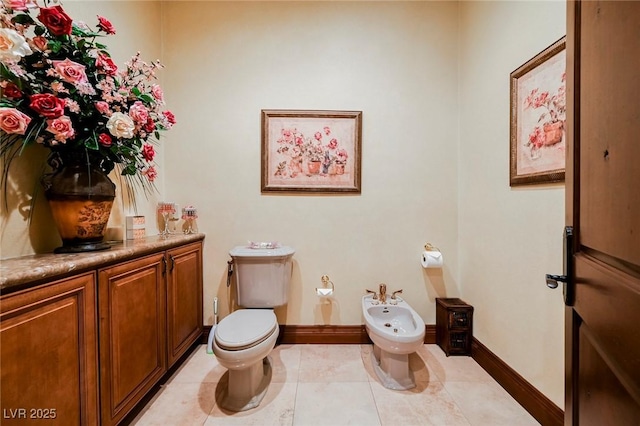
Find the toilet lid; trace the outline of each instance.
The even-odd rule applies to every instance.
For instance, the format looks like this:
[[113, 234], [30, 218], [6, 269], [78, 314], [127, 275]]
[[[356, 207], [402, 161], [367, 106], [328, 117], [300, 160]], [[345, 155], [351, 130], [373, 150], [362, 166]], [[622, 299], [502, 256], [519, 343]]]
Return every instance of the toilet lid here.
[[221, 349], [234, 350], [240, 350], [254, 345], [264, 340], [270, 336], [278, 326], [276, 317], [272, 309], [243, 309], [234, 312], [225, 318], [216, 326], [215, 335], [216, 342]]

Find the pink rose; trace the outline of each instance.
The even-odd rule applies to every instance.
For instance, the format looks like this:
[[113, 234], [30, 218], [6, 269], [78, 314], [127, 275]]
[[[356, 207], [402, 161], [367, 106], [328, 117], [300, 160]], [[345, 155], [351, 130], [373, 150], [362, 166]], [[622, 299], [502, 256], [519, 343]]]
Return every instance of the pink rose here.
[[155, 155], [155, 151], [152, 145], [146, 144], [145, 144], [142, 149], [142, 155], [145, 160], [149, 162], [153, 161], [153, 159]]
[[65, 101], [51, 94], [36, 94], [31, 96], [30, 101], [31, 101], [29, 107], [41, 116], [48, 118], [56, 118], [62, 116], [64, 113]]
[[29, 8], [34, 8], [38, 6], [35, 4], [30, 0], [4, 0], [3, 3], [9, 8], [15, 11], [24, 11], [28, 9]]
[[62, 116], [54, 119], [47, 120], [47, 126], [46, 130], [55, 135], [56, 140], [64, 143], [66, 139], [73, 138], [75, 134], [70, 118], [66, 116]]
[[149, 168], [142, 172], [145, 176], [146, 175], [149, 181], [152, 182], [156, 179], [157, 175], [157, 172], [154, 166], [150, 166]]
[[8, 134], [13, 134], [24, 135], [31, 120], [30, 117], [14, 108], [0, 107], [0, 129]]
[[108, 34], [116, 34], [115, 29], [112, 24], [109, 20], [101, 16], [97, 15], [98, 21], [98, 28]]
[[106, 133], [101, 133], [98, 137], [98, 143], [106, 147], [110, 147], [112, 144], [112, 138]]
[[164, 98], [163, 90], [162, 89], [159, 85], [156, 84], [151, 87], [151, 92], [153, 96], [157, 101], [162, 102], [163, 102]]
[[57, 60], [52, 61], [54, 69], [61, 78], [65, 81], [74, 85], [80, 83], [87, 83], [88, 79], [85, 72], [85, 66], [72, 61], [67, 58], [63, 61]]
[[38, 50], [43, 52], [47, 50], [48, 48], [48, 41], [45, 37], [41, 36], [36, 36], [31, 40], [34, 47]]
[[328, 147], [330, 149], [336, 149], [338, 144], [337, 140], [334, 138], [329, 142]]
[[326, 125], [323, 129], [326, 135], [329, 135], [331, 132], [329, 127], [327, 126]]
[[156, 126], [155, 123], [151, 117], [149, 117], [143, 127], [144, 130], [148, 133], [150, 133], [154, 131]]
[[94, 103], [96, 110], [102, 114], [106, 114], [109, 110], [109, 105], [107, 102], [103, 101], [98, 101]]
[[111, 76], [115, 76], [117, 72], [117, 66], [110, 57], [104, 54], [100, 53], [96, 61], [96, 67], [100, 69], [107, 75]]
[[137, 123], [146, 123], [149, 116], [148, 110], [141, 101], [137, 101], [129, 108], [129, 116]]
[[176, 124], [176, 120], [174, 114], [170, 111], [164, 111], [162, 114], [164, 115], [167, 121], [170, 125], [172, 125]]
[[316, 132], [314, 136], [315, 139], [319, 141], [322, 139], [322, 134], [320, 132]]
[[70, 35], [72, 30], [72, 19], [66, 14], [61, 6], [52, 6], [54, 7], [40, 8], [40, 13], [38, 18], [53, 36]]

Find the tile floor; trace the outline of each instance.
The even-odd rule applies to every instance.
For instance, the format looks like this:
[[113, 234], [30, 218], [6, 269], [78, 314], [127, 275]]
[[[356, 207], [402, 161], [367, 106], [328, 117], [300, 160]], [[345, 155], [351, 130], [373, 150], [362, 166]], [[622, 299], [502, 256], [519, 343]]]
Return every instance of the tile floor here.
[[383, 388], [373, 369], [370, 358], [372, 345], [279, 345], [270, 353], [273, 369], [272, 382], [260, 406], [244, 412], [234, 413], [223, 410], [216, 404], [216, 390], [226, 370], [218, 364], [215, 357], [207, 354], [204, 344], [196, 350], [133, 421], [133, 425], [206, 425], [291, 425], [295, 426], [322, 425], [330, 426], [347, 425], [367, 426], [382, 425], [396, 426], [433, 425], [522, 426], [539, 424], [470, 357], [446, 356], [437, 345], [425, 345], [410, 357], [410, 365], [417, 382], [416, 388], [406, 391], [395, 391]]

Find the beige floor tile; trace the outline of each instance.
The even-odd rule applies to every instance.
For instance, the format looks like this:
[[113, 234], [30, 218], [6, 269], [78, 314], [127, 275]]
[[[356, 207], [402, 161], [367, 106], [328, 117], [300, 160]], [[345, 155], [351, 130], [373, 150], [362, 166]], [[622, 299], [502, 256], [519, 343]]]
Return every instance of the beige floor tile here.
[[168, 384], [175, 383], [203, 383], [201, 382], [217, 383], [226, 371], [225, 368], [218, 364], [216, 357], [212, 354], [206, 354], [206, 345], [200, 345], [194, 352], [176, 372], [172, 376], [167, 382]]
[[188, 426], [203, 425], [215, 403], [215, 383], [174, 383], [164, 387], [159, 395], [151, 404], [145, 412], [143, 412], [133, 424], [140, 426], [148, 426], [155, 425], [164, 426], [168, 425], [177, 426], [181, 425]]
[[446, 382], [445, 387], [461, 409], [471, 424], [475, 426], [484, 426], [488, 425], [495, 426], [515, 426], [538, 425], [539, 423], [506, 392], [501, 386], [494, 382]]
[[344, 425], [375, 426], [380, 424], [369, 382], [348, 382], [334, 383], [299, 383], [296, 397], [293, 426], [339, 426]]
[[362, 361], [360, 352], [361, 350], [359, 345], [299, 345], [301, 353], [299, 377], [299, 382], [367, 382], [369, 378]]
[[425, 345], [425, 352], [423, 352], [424, 360], [435, 373], [441, 382], [459, 381], [474, 382], [490, 382], [494, 379], [469, 356], [456, 356], [454, 355], [447, 357], [440, 347], [436, 345]]
[[[423, 346], [415, 353], [409, 355], [409, 367], [413, 374], [416, 381], [430, 382], [431, 381], [439, 381], [438, 377], [427, 361], [430, 355], [425, 346]], [[373, 345], [361, 345], [361, 358], [370, 381], [380, 382], [380, 381], [375, 372], [371, 355], [373, 349]]]
[[250, 426], [254, 425], [259, 426], [273, 425], [286, 426], [292, 425], [297, 384], [289, 382], [285, 383], [284, 382], [276, 383], [272, 381], [264, 397], [259, 406], [253, 409], [237, 413], [225, 411], [216, 405], [209, 415], [205, 424], [207, 426], [216, 426], [235, 425]]
[[372, 382], [371, 386], [379, 415], [383, 426], [442, 425], [452, 426], [459, 425], [469, 425], [469, 423], [451, 396], [440, 382], [434, 381], [430, 382], [417, 382], [416, 387], [410, 390], [400, 391], [387, 389], [377, 382]]
[[272, 382], [298, 382], [301, 354], [300, 345], [280, 345], [275, 347], [269, 356], [272, 366], [273, 371]]
[[214, 356], [207, 354], [204, 345], [197, 348], [185, 363], [131, 424], [136, 425], [226, 425], [286, 425], [305, 426], [322, 425], [333, 426], [346, 425], [369, 426], [381, 425], [398, 426], [430, 425], [521, 426], [539, 424], [470, 357], [446, 356], [437, 345], [426, 345], [409, 357], [410, 366], [416, 378], [417, 387], [407, 391], [395, 391], [384, 388], [373, 371], [370, 358], [373, 345], [280, 345], [270, 354], [273, 370], [273, 377], [265, 398], [259, 407], [240, 413], [224, 412], [215, 403], [215, 396], [226, 369], [220, 366]]

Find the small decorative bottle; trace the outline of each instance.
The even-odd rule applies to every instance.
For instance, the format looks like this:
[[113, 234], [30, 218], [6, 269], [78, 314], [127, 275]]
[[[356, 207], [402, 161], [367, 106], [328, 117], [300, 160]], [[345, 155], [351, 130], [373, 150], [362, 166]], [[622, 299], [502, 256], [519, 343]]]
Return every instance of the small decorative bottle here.
[[192, 206], [187, 206], [182, 209], [182, 218], [185, 222], [183, 226], [183, 230], [185, 234], [198, 233], [197, 228], [195, 220], [198, 218], [197, 213], [197, 209]]

